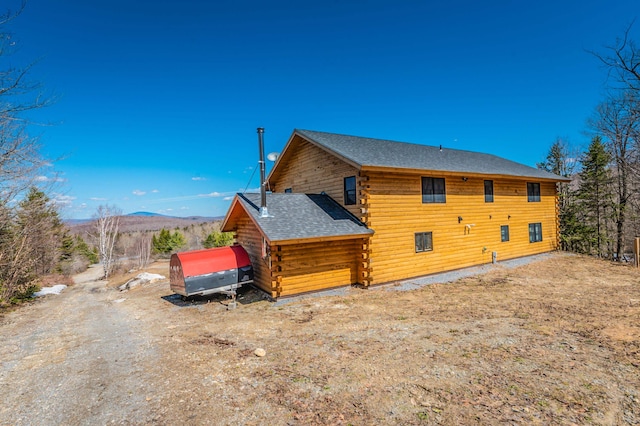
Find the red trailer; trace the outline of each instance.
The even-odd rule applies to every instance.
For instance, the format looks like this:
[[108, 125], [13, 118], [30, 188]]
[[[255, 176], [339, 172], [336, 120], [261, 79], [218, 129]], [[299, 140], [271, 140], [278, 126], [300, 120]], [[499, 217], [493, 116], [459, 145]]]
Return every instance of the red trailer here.
[[172, 255], [170, 261], [170, 287], [172, 291], [183, 296], [204, 295], [221, 292], [233, 292], [244, 284], [253, 282], [253, 269], [248, 254], [241, 245], [223, 247], [177, 253]]

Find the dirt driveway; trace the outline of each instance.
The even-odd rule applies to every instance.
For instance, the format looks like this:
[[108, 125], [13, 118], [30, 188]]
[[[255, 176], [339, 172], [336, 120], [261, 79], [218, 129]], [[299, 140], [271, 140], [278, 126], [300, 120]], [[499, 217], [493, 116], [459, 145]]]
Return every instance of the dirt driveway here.
[[[185, 304], [171, 293], [165, 280], [123, 293], [87, 277], [58, 296], [49, 296], [0, 319], [0, 424], [227, 424], [231, 425], [386, 424], [640, 424], [640, 270], [580, 256], [557, 254], [540, 261], [512, 269], [496, 266], [486, 273], [449, 284], [436, 284], [410, 291], [393, 291], [394, 286], [275, 304], [265, 301], [254, 291], [243, 293], [236, 310], [226, 310], [221, 296]], [[168, 274], [168, 266], [162, 263], [149, 272]], [[266, 350], [264, 358], [254, 355], [256, 347]]]
[[10, 314], [1, 323], [0, 359], [2, 367], [0, 371], [0, 423], [33, 425], [94, 424], [141, 422], [152, 419], [145, 398], [154, 383], [149, 382], [145, 367], [156, 364], [160, 358], [144, 326], [114, 301], [120, 294], [106, 290], [104, 282], [95, 281], [102, 272], [100, 268], [94, 268], [76, 278], [76, 285], [67, 289], [59, 296], [53, 295]]

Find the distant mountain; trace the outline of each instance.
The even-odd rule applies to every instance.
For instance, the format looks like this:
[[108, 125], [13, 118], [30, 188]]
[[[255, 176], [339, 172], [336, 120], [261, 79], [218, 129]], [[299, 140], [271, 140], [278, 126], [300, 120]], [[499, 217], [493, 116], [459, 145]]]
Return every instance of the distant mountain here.
[[[119, 227], [120, 232], [151, 231], [157, 231], [163, 228], [168, 229], [182, 228], [188, 226], [211, 222], [220, 221], [224, 217], [205, 217], [199, 216], [181, 217], [177, 217], [145, 212], [138, 212], [121, 216]], [[92, 219], [73, 219], [64, 221], [73, 233], [85, 233], [90, 232]]]
[[125, 216], [136, 216], [155, 217], [171, 217], [169, 216], [151, 212], [135, 212], [133, 213], [128, 214]]

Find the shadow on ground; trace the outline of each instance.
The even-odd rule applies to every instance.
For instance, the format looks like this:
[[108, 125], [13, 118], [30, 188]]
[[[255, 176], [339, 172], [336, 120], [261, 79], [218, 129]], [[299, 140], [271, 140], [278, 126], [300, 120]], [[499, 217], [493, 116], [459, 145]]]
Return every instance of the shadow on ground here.
[[[204, 296], [191, 296], [187, 297], [177, 294], [173, 294], [160, 297], [164, 300], [178, 307], [183, 307], [196, 306], [211, 303], [215, 303], [226, 304], [231, 301], [231, 297], [221, 293], [216, 293]], [[265, 300], [270, 301], [270, 297], [262, 291], [250, 285], [245, 285], [237, 290], [237, 295], [236, 300], [239, 304], [246, 305], [258, 302]]]

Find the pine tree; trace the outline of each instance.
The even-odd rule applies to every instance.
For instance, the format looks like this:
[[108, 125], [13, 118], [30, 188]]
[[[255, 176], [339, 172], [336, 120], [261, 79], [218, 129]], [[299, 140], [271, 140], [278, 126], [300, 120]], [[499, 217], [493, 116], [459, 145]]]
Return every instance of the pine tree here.
[[578, 195], [584, 216], [585, 224], [593, 229], [591, 239], [595, 244], [595, 253], [599, 256], [604, 256], [604, 245], [608, 240], [606, 230], [607, 215], [611, 212], [612, 197], [611, 192], [611, 172], [609, 167], [612, 159], [599, 136], [595, 136], [592, 141], [582, 159], [582, 170], [580, 174], [580, 185], [578, 191]]
[[35, 271], [39, 276], [52, 272], [59, 262], [65, 230], [55, 205], [45, 193], [33, 186], [19, 205], [17, 213], [17, 225], [19, 230], [24, 236], [26, 245], [30, 252], [30, 256], [34, 263]]
[[223, 232], [215, 230], [207, 236], [203, 242], [203, 246], [206, 248], [210, 248], [228, 246], [233, 243], [233, 234], [228, 232]]
[[[575, 243], [582, 238], [584, 231], [583, 227], [579, 221], [577, 216], [576, 201], [576, 191], [572, 189], [570, 182], [561, 182], [557, 183], [558, 193], [559, 222], [560, 234], [560, 245], [563, 250], [577, 251], [581, 251]], [[539, 168], [563, 177], [569, 178], [573, 175], [576, 165], [575, 156], [571, 155], [568, 144], [563, 140], [558, 138], [552, 145], [544, 162], [537, 164]]]
[[158, 236], [154, 234], [152, 238], [152, 245], [154, 253], [167, 254], [177, 251], [186, 245], [186, 241], [184, 235], [177, 230], [173, 234], [168, 230], [162, 228]]

